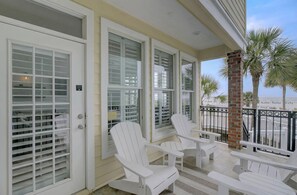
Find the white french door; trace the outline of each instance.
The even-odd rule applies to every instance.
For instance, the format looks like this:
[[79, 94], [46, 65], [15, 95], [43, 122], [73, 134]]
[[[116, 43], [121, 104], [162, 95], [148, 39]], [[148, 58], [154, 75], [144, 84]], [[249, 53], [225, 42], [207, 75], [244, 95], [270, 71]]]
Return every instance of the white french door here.
[[82, 44], [6, 24], [0, 22], [0, 109], [1, 116], [0, 129], [0, 157], [1, 161], [0, 168], [0, 194], [20, 195], [25, 194], [70, 194], [85, 188], [85, 138], [84, 73], [84, 45]]

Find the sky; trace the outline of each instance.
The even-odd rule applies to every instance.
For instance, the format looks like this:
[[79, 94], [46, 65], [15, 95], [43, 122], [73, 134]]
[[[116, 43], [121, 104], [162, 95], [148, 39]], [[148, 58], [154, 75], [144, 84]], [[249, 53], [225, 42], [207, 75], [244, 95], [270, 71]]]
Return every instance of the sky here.
[[[256, 30], [262, 28], [276, 27], [280, 27], [283, 31], [282, 36], [292, 41], [297, 48], [297, 0], [247, 0], [247, 32], [251, 30]], [[224, 63], [223, 58], [214, 60], [202, 62], [201, 73], [213, 76], [217, 80], [219, 81], [219, 89], [216, 95], [220, 95], [222, 94], [227, 95], [228, 91], [228, 81], [220, 76], [219, 73], [220, 68], [222, 67]], [[264, 88], [264, 77], [262, 77], [259, 88], [259, 97], [282, 97], [282, 92], [281, 88], [277, 87], [273, 88]], [[243, 92], [252, 91], [252, 80], [249, 75], [243, 79]], [[287, 90], [287, 97], [297, 97], [297, 92], [289, 88]]]

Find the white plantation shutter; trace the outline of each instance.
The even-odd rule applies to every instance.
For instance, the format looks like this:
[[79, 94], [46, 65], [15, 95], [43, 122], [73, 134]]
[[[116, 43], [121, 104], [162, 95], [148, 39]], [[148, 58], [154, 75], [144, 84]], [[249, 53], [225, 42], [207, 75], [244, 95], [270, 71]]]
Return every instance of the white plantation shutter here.
[[[108, 130], [110, 130], [113, 126], [122, 121], [131, 121], [135, 122], [140, 123], [140, 96], [142, 83], [141, 82], [141, 66], [142, 56], [141, 58], [142, 48], [141, 43], [136, 42], [111, 33], [109, 33], [109, 61], [108, 68], [109, 72], [108, 99]], [[110, 135], [108, 140], [111, 140]]]
[[70, 59], [69, 54], [65, 54], [55, 51], [16, 44], [12, 44], [12, 76], [12, 84], [11, 129], [11, 167], [12, 195], [20, 195], [32, 192], [70, 177], [70, 154], [69, 115], [70, 111], [69, 102], [69, 91]]
[[167, 53], [159, 50], [155, 48], [154, 55], [154, 95], [155, 117], [155, 128], [160, 128], [170, 126], [171, 122], [170, 118], [173, 113], [173, 91], [174, 93], [173, 84], [173, 55]]
[[193, 82], [193, 73], [194, 75], [193, 67], [193, 63], [185, 60], [182, 60], [182, 114], [187, 116], [189, 120], [192, 120], [193, 116], [193, 97], [194, 93]]

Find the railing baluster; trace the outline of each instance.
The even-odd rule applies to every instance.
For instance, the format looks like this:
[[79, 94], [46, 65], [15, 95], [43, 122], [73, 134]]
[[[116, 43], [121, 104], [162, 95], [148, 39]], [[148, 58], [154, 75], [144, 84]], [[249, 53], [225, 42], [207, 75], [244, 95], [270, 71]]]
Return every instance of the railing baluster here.
[[223, 114], [225, 113], [221, 112], [220, 113], [221, 126], [220, 129], [221, 134], [220, 132], [221, 135], [220, 140], [222, 141], [223, 138], [222, 137], [223, 133], [222, 135], [223, 121]]
[[227, 109], [227, 112], [225, 114], [225, 142], [229, 141], [228, 140], [228, 120], [229, 114]]
[[292, 143], [292, 151], [295, 151], [296, 133], [296, 124], [297, 112], [293, 112], [291, 116], [292, 116], [293, 123], [292, 126], [292, 139], [291, 137]]
[[281, 148], [282, 146], [282, 119], [280, 116], [279, 121], [279, 146], [277, 147]]
[[288, 112], [288, 120], [287, 135], [287, 150], [289, 150], [290, 152], [291, 148], [290, 146], [291, 144], [291, 138], [292, 140], [291, 135], [291, 123], [292, 113], [290, 112]]
[[275, 117], [273, 114], [272, 118], [273, 122], [272, 120], [272, 145], [270, 146], [274, 146], [275, 145], [274, 142], [275, 142], [274, 137], [274, 125]]
[[267, 112], [265, 118], [266, 118], [265, 127], [265, 142], [264, 142], [267, 146], [269, 143], [267, 145], [268, 136], [267, 123]]
[[261, 113], [259, 109], [258, 112], [258, 128], [257, 139], [257, 143], [262, 143], [260, 142], [261, 136], [261, 114], [259, 113]]

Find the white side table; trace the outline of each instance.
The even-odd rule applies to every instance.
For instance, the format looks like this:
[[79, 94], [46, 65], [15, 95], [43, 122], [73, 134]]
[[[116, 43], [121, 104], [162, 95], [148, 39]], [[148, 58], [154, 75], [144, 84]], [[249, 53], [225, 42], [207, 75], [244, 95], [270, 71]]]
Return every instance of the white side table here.
[[[164, 148], [166, 148], [170, 150], [178, 151], [183, 152], [182, 146], [181, 143], [173, 141], [169, 141], [167, 142], [163, 142], [160, 146]], [[180, 164], [181, 168], [182, 171], [183, 169], [183, 157], [179, 158], [176, 159], [176, 164]], [[163, 165], [168, 164], [168, 155], [164, 153], [163, 156]]]
[[286, 195], [296, 195], [296, 194], [293, 189], [281, 181], [274, 178], [259, 174], [251, 172], [245, 172], [239, 175], [239, 179], [241, 182], [262, 190], [267, 192], [272, 195], [281, 195], [279, 194]]

